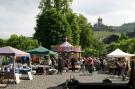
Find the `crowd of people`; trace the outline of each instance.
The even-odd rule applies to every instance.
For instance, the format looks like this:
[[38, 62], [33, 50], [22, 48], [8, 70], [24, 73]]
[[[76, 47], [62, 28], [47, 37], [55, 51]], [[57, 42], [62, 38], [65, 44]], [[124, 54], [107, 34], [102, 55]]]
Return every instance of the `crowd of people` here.
[[[124, 59], [118, 58], [120, 59], [115, 59], [112, 61], [111, 61], [104, 57], [100, 58], [92, 57], [80, 57], [82, 58], [71, 57], [67, 58], [62, 56], [57, 57], [59, 58], [51, 57], [49, 57], [47, 61], [45, 62], [48, 62], [44, 65], [48, 65], [50, 69], [52, 71], [54, 71], [49, 73], [54, 74], [52, 73], [57, 72], [57, 74], [62, 74], [63, 72], [67, 72], [71, 70], [73, 72], [82, 72], [83, 74], [87, 74], [92, 75], [94, 70], [95, 71], [96, 71], [109, 74], [114, 74], [120, 76], [122, 80], [125, 80], [128, 75], [129, 67], [127, 61]], [[13, 69], [11, 65], [4, 65], [4, 66], [0, 68], [2, 70], [0, 71], [5, 71], [5, 68], [8, 72], [11, 71]], [[21, 63], [16, 64], [17, 67], [15, 68], [21, 68], [19, 64]], [[49, 69], [46, 69], [47, 72]]]
[[[70, 58], [65, 58], [60, 56], [58, 59], [56, 59], [52, 58], [48, 59], [48, 65], [58, 70], [57, 74], [62, 74], [63, 70], [64, 72], [66, 71], [67, 73], [70, 69], [73, 72], [77, 72], [75, 71], [82, 72], [84, 74], [88, 74], [92, 75], [93, 73], [93, 71], [99, 71], [103, 73], [114, 74], [120, 76], [121, 76], [122, 80], [125, 80], [126, 78], [127, 75], [128, 77], [128, 72], [129, 70], [128, 65], [126, 61], [127, 60], [116, 59], [118, 60], [113, 61], [113, 63], [108, 60], [104, 57], [105, 58], [101, 58], [87, 57], [83, 57], [79, 59], [78, 57], [78, 59], [74, 57]], [[113, 66], [113, 68], [110, 67]], [[113, 70], [113, 71], [110, 70], [114, 69]], [[114, 73], [111, 73], [112, 72]]]

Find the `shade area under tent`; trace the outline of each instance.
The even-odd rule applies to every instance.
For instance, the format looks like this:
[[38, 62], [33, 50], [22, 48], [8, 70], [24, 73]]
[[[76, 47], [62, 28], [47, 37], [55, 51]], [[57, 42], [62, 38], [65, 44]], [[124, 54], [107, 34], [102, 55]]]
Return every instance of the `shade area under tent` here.
[[[15, 81], [15, 61], [17, 57], [28, 57], [29, 59], [30, 66], [31, 66], [30, 55], [30, 54], [15, 48], [8, 46], [4, 47], [1, 47], [0, 50], [0, 56], [8, 56], [12, 58], [13, 59], [12, 63], [13, 61], [13, 75]], [[0, 60], [1, 60], [1, 59], [0, 58]]]
[[82, 54], [81, 47], [82, 46], [74, 46], [67, 41], [67, 38], [66, 41], [63, 43], [59, 45], [53, 46], [51, 46], [52, 50], [59, 53], [60, 54], [65, 56], [66, 54], [69, 58], [69, 56], [72, 57], [70, 56], [75, 56], [75, 57], [80, 59], [81, 57], [81, 52]]
[[118, 48], [118, 49], [115, 50], [108, 54], [107, 53], [107, 57], [111, 60], [118, 60], [118, 59], [122, 60], [126, 60], [128, 64], [128, 67], [131, 68], [131, 64], [130, 66], [131, 62], [130, 62], [133, 56], [134, 58], [135, 56], [134, 54], [132, 54], [124, 52]]
[[[28, 53], [30, 53], [31, 54], [32, 62], [34, 68], [32, 69], [36, 70], [36, 74], [43, 74], [44, 73], [44, 69], [46, 68], [45, 64], [47, 63], [48, 59], [49, 59], [53, 56], [55, 58], [59, 57], [58, 56], [58, 53], [57, 52], [53, 52], [53, 51], [46, 48], [42, 46], [40, 46], [38, 47], [28, 51]], [[36, 64], [36, 68], [35, 66]]]
[[55, 57], [59, 56], [58, 55], [58, 53], [48, 49], [42, 46], [40, 46], [31, 50], [26, 51], [31, 54], [33, 60], [33, 58], [36, 59], [32, 61], [36, 61], [40, 60], [40, 57], [45, 57], [43, 56], [50, 57], [52, 55]]

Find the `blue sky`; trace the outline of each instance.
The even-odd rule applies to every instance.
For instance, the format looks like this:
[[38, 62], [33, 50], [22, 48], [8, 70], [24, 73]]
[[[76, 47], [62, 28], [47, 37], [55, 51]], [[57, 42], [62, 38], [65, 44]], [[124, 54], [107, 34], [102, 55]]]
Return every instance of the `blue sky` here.
[[[15, 34], [28, 36], [32, 36], [35, 31], [34, 32], [34, 28], [36, 23], [36, 16], [38, 13], [38, 7], [40, 0], [0, 0], [0, 38], [8, 38], [11, 34]], [[135, 0], [73, 0], [72, 7], [73, 11], [77, 13], [80, 13], [87, 17], [89, 22], [92, 24], [96, 23], [97, 22], [97, 18], [99, 17], [103, 18], [103, 23], [109, 25], [115, 25], [113, 26], [124, 24], [122, 23], [134, 22], [135, 20]]]

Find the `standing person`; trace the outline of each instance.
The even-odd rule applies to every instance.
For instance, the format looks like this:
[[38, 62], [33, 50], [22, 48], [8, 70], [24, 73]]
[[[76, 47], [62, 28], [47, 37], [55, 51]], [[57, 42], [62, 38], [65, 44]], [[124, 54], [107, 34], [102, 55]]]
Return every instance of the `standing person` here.
[[49, 56], [48, 60], [48, 64], [51, 68], [52, 66], [52, 61]]
[[122, 80], [123, 82], [126, 78], [125, 74], [126, 66], [126, 62], [123, 60], [120, 65], [121, 69], [120, 67], [121, 71]]
[[100, 58], [99, 61], [100, 59], [100, 66], [102, 71], [104, 71], [103, 59]]
[[97, 59], [96, 62], [96, 70], [99, 71], [101, 69], [100, 66], [101, 63], [99, 59]]
[[128, 67], [128, 62], [126, 60], [126, 64], [125, 75], [128, 76], [129, 66]]
[[81, 59], [80, 62], [80, 67], [81, 65], [80, 72], [81, 70], [84, 74], [85, 69], [85, 65], [84, 62], [85, 64], [84, 59]]
[[73, 58], [71, 58], [71, 62], [72, 72], [75, 72], [75, 59]]
[[56, 62], [55, 58], [53, 58], [51, 59], [52, 63], [52, 67], [55, 68], [56, 66]]
[[84, 66], [84, 72], [86, 72], [87, 74], [88, 70], [88, 66], [87, 59], [86, 57], [83, 62]]
[[87, 61], [88, 69], [89, 74], [92, 74], [94, 65], [94, 64], [93, 60], [90, 56]]
[[62, 74], [63, 66], [63, 60], [61, 56], [59, 59], [58, 57], [58, 73], [57, 74], [59, 74], [59, 73]]
[[118, 76], [120, 76], [121, 72], [120, 65], [120, 61], [119, 60], [115, 62], [116, 68], [116, 70], [115, 71]]
[[135, 61], [134, 57], [131, 61], [131, 69], [129, 82], [128, 84], [134, 89], [135, 89]]
[[103, 59], [103, 71], [106, 72], [107, 68], [107, 63], [106, 59]]

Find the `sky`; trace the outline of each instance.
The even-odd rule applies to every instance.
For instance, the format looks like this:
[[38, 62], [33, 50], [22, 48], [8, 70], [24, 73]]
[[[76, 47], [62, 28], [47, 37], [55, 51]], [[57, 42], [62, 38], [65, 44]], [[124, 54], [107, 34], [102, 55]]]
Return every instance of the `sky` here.
[[[36, 25], [36, 17], [38, 13], [38, 7], [40, 0], [0, 0], [0, 38], [6, 39], [10, 37], [11, 34], [14, 34], [27, 36], [31, 36], [35, 33], [34, 28]], [[88, 20], [92, 25], [97, 22], [97, 18], [100, 17], [103, 19], [103, 23], [107, 25], [118, 26], [124, 23], [135, 22], [135, 0], [73, 0], [72, 6], [71, 7], [75, 13], [79, 13], [82, 14], [87, 17]]]

